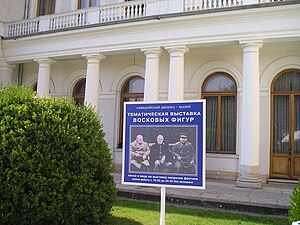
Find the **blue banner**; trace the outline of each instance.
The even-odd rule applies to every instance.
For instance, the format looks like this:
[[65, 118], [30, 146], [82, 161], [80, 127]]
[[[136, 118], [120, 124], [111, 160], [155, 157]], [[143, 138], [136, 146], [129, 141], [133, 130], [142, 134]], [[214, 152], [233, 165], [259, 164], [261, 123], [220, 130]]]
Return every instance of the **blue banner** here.
[[153, 103], [137, 102], [128, 102], [124, 104], [123, 157], [122, 180], [122, 184], [129, 184], [151, 186], [184, 187], [205, 189], [205, 120], [205, 100], [198, 101], [166, 102]]

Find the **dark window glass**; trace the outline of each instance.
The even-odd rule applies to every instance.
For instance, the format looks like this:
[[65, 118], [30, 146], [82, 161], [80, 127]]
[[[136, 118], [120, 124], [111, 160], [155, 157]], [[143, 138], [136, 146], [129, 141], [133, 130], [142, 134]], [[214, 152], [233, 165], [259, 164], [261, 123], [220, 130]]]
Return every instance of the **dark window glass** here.
[[55, 9], [56, 1], [54, 0], [39, 0], [38, 3], [38, 8], [37, 15], [40, 16], [44, 15], [53, 14], [55, 13]]
[[206, 121], [206, 151], [212, 153], [236, 153], [236, 91], [237, 89], [236, 84], [232, 77], [225, 73], [215, 73], [207, 78], [203, 84], [202, 93], [202, 97], [206, 99], [206, 110], [207, 114]]
[[299, 71], [295, 71], [291, 70], [285, 72], [277, 78], [275, 82], [273, 87], [273, 91], [282, 92], [291, 92], [300, 91], [300, 73]]
[[144, 79], [141, 77], [132, 77], [127, 80], [124, 84], [121, 91], [121, 99], [120, 104], [121, 102], [120, 109], [120, 117], [119, 134], [119, 138], [118, 147], [122, 148], [123, 130], [123, 108], [124, 102], [130, 102], [143, 101], [144, 99]]
[[84, 79], [79, 80], [75, 85], [74, 87], [72, 96], [75, 102], [79, 105], [84, 105], [85, 91], [86, 81], [85, 77]]

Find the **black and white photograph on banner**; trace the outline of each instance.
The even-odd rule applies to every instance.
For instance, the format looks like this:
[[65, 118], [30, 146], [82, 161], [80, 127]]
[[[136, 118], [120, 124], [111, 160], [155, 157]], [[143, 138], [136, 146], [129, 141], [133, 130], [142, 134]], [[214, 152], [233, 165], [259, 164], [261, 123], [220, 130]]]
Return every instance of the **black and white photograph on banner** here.
[[173, 174], [197, 174], [196, 168], [197, 166], [197, 135], [197, 126], [169, 126], [159, 127], [147, 126], [149, 127], [141, 126], [130, 126], [130, 133], [131, 140], [130, 147], [130, 159], [128, 163], [130, 164], [130, 172], [143, 172]]

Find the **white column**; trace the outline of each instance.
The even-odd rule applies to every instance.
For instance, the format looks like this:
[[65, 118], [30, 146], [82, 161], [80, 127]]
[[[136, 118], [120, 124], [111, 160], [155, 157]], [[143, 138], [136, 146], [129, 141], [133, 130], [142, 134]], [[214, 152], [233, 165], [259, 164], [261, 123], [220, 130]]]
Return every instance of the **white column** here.
[[242, 104], [242, 123], [241, 142], [240, 165], [240, 174], [236, 184], [238, 187], [261, 188], [261, 180], [259, 176], [259, 160], [260, 116], [259, 118], [260, 110], [259, 79], [259, 50], [262, 46], [262, 41], [256, 41], [254, 42], [242, 42], [240, 43], [243, 50], [243, 81]]
[[144, 100], [144, 101], [149, 102], [153, 102], [158, 101], [158, 96], [159, 76], [159, 57], [161, 53], [161, 49], [159, 47], [157, 48], [145, 49], [141, 49], [143, 50], [146, 57], [145, 76]]
[[38, 74], [37, 91], [38, 96], [43, 97], [47, 97], [49, 96], [50, 82], [50, 77], [51, 63], [52, 65], [55, 61], [53, 59], [47, 58], [43, 58], [41, 59], [37, 59], [34, 61], [38, 62], [39, 66]]
[[13, 82], [13, 70], [15, 66], [13, 65], [11, 65], [5, 62], [0, 62], [0, 85], [5, 85]]
[[100, 61], [106, 57], [100, 53], [95, 53], [93, 54], [82, 55], [87, 58], [87, 65], [86, 82], [85, 95], [85, 99], [84, 101], [86, 106], [92, 106], [97, 113], [99, 109], [99, 93], [100, 85], [99, 87], [100, 67]]
[[189, 48], [183, 45], [184, 46], [178, 46], [166, 47], [165, 49], [169, 51], [170, 56], [169, 77], [169, 81], [168, 100], [171, 101], [177, 101], [184, 100], [184, 54], [188, 52]]

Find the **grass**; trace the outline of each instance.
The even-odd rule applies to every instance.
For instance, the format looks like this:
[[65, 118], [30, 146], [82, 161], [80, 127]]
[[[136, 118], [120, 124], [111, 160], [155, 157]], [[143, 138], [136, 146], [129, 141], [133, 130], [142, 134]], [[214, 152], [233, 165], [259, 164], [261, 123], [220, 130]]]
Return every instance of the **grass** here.
[[[228, 225], [289, 225], [288, 218], [280, 218], [265, 216], [257, 216], [235, 213], [220, 211], [206, 210], [195, 208], [187, 208], [180, 206], [170, 205], [166, 205], [166, 217], [165, 215], [166, 225], [218, 225], [216, 224]], [[107, 223], [107, 225], [160, 225], [160, 204], [155, 203], [127, 200], [119, 200], [114, 203], [112, 216]]]

